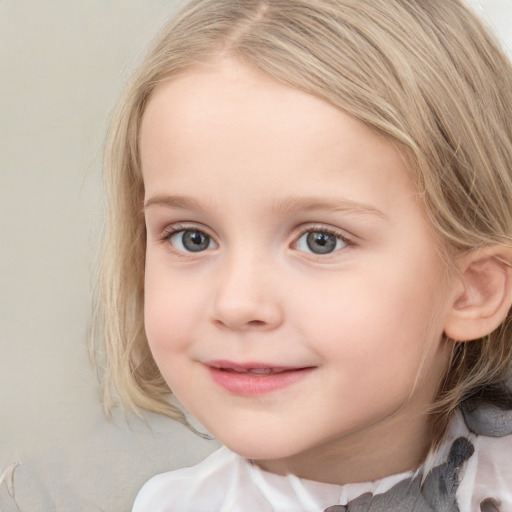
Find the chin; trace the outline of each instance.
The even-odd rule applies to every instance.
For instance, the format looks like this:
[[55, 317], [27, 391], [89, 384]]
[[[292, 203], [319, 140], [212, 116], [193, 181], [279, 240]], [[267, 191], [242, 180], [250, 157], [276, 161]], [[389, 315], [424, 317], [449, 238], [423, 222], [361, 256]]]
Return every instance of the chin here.
[[240, 436], [235, 438], [231, 437], [230, 438], [223, 436], [217, 437], [218, 440], [232, 451], [247, 459], [258, 461], [259, 460], [273, 460], [286, 458], [294, 455], [299, 451], [298, 444], [290, 439], [283, 439], [282, 437], [274, 438], [263, 435], [255, 435], [250, 437]]

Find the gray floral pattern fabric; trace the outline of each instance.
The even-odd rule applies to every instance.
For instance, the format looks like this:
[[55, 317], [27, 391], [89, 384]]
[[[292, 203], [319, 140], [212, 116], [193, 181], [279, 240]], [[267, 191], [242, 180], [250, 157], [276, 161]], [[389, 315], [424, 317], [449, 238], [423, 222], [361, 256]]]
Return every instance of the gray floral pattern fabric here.
[[423, 476], [422, 472], [411, 479], [404, 480], [393, 487], [386, 493], [374, 495], [367, 493], [350, 502], [346, 506], [338, 505], [326, 508], [324, 512], [388, 512], [399, 510], [414, 512], [459, 512], [456, 500], [456, 493], [459, 483], [458, 473], [464, 462], [470, 458], [474, 451], [472, 443], [464, 437], [460, 437], [453, 442], [447, 462], [432, 469], [427, 476], [422, 484]]

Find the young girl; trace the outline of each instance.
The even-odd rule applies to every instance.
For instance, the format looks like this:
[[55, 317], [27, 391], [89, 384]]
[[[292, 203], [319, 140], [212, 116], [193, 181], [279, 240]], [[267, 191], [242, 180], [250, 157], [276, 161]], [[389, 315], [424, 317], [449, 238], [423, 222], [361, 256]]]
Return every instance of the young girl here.
[[126, 406], [157, 411], [185, 422], [184, 414], [168, 401], [171, 392], [225, 446], [196, 467], [158, 475], [142, 488], [133, 507], [134, 512], [463, 511], [512, 511], [512, 396], [506, 384], [512, 365], [512, 70], [509, 62], [474, 15], [458, 0], [193, 0], [166, 26], [136, 74], [113, 121], [105, 166], [110, 210], [102, 284], [103, 331], [107, 358], [106, 397], [114, 387]]

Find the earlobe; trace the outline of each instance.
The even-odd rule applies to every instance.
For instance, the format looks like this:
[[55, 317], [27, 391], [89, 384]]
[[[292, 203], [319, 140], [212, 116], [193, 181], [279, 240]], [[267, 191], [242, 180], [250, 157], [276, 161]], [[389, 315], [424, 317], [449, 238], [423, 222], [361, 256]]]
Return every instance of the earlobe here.
[[480, 338], [488, 334], [498, 327], [505, 319], [512, 304], [512, 249], [501, 246], [495, 246], [473, 251], [463, 256], [459, 262], [459, 266], [461, 273], [459, 286], [451, 309], [448, 315], [445, 326], [445, 334], [451, 339], [457, 341], [467, 341]]

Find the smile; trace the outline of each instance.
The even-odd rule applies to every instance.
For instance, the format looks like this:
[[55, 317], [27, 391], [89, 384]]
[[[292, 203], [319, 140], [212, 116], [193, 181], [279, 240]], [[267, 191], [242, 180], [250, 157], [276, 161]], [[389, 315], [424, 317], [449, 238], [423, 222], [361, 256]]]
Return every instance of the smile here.
[[307, 376], [315, 367], [292, 367], [274, 366], [270, 364], [258, 363], [239, 364], [225, 361], [220, 362], [210, 362], [205, 364], [213, 381], [220, 387], [229, 392], [236, 395], [249, 396], [270, 393], [289, 386], [298, 382]]

